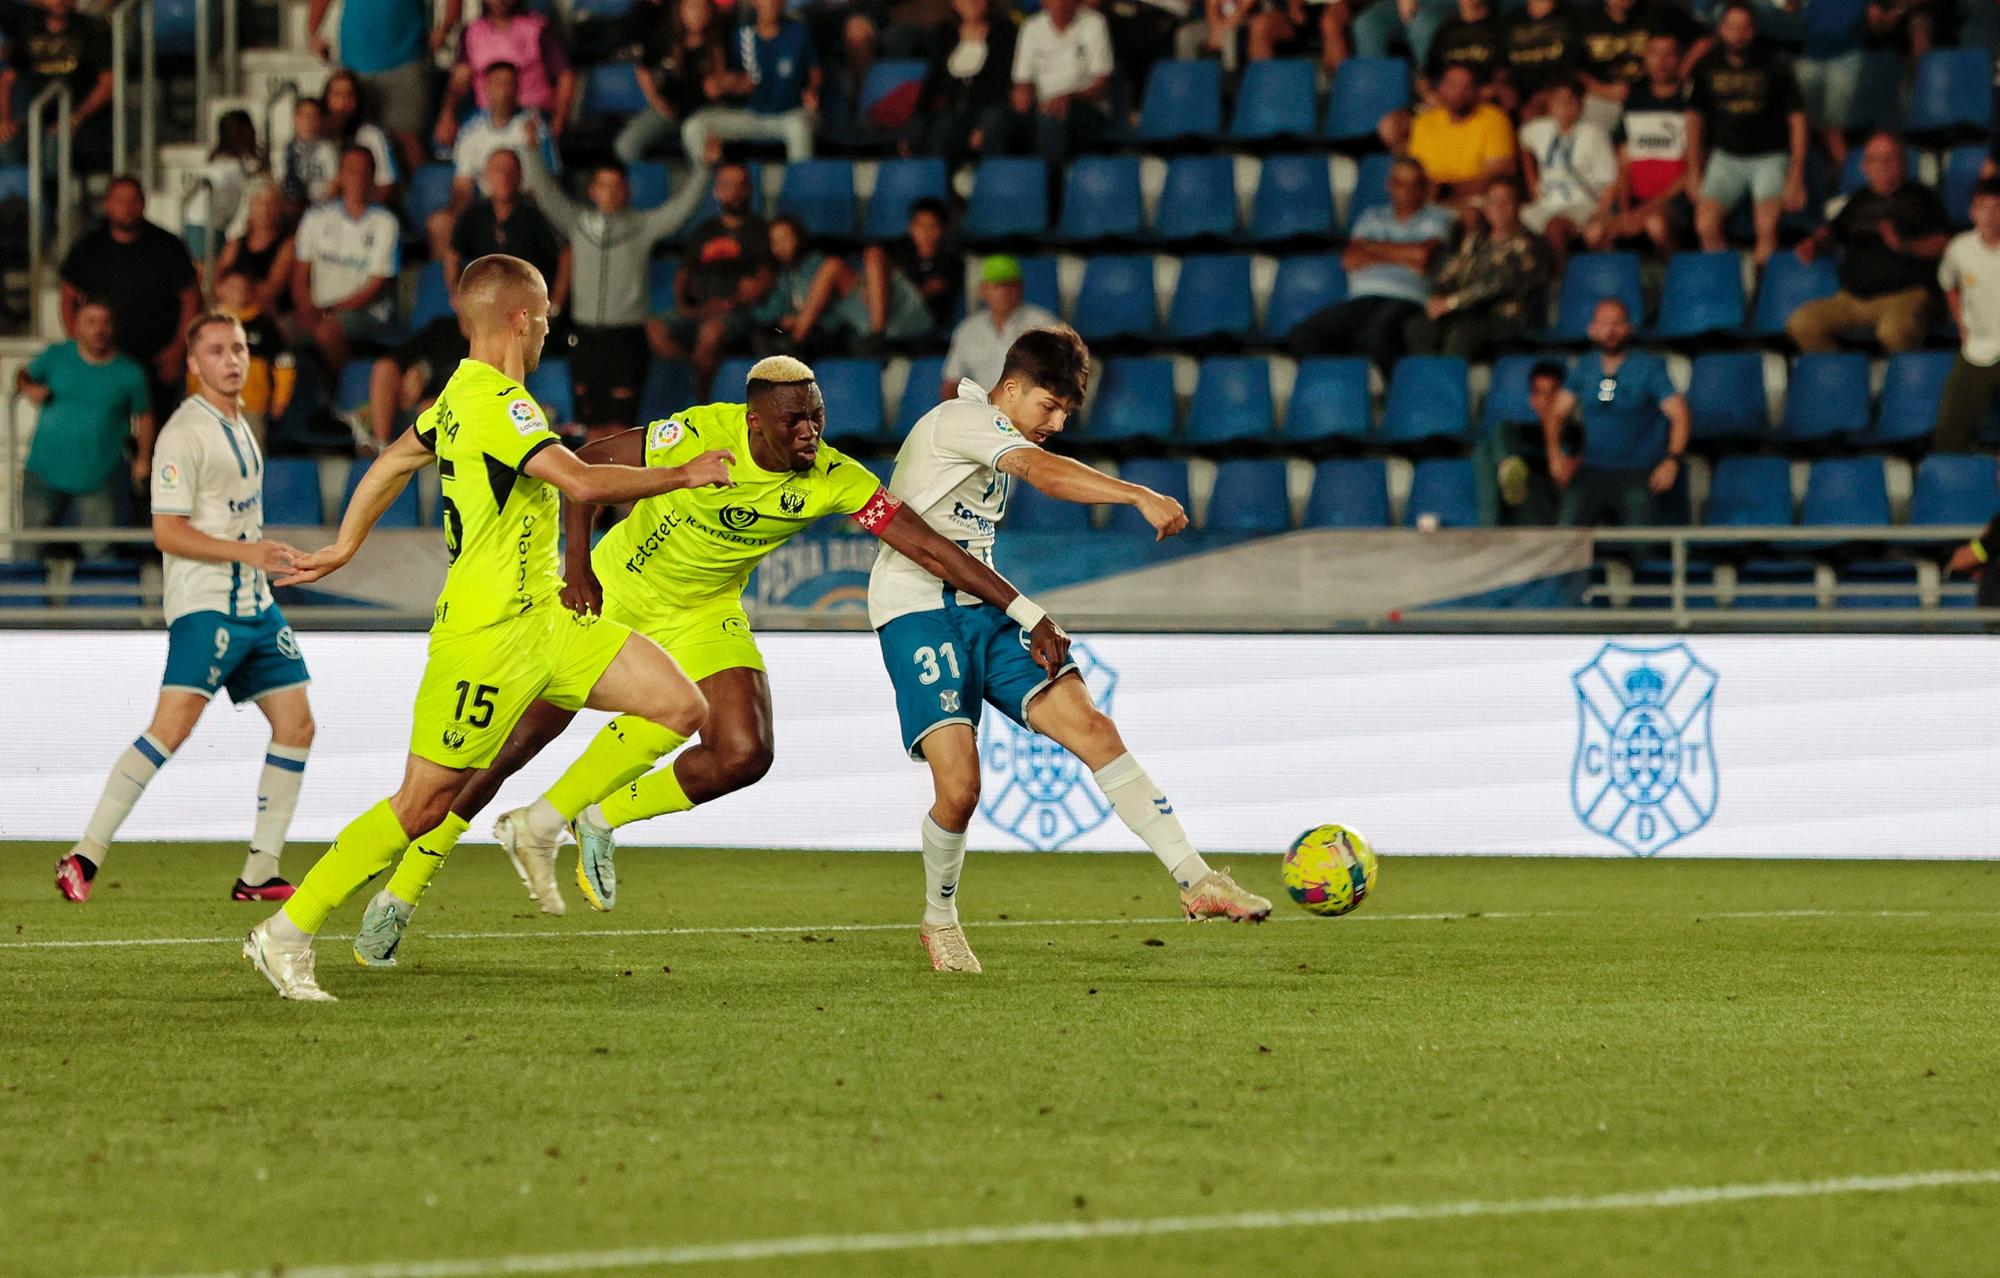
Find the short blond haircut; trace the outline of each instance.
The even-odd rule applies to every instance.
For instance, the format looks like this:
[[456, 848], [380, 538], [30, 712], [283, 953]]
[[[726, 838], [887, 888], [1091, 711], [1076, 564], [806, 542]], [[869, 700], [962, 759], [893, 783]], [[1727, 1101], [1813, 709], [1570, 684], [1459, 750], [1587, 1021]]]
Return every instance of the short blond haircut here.
[[775, 355], [760, 360], [750, 369], [746, 379], [746, 385], [764, 381], [776, 385], [795, 384], [815, 381], [816, 377], [812, 369], [802, 361], [789, 355]]

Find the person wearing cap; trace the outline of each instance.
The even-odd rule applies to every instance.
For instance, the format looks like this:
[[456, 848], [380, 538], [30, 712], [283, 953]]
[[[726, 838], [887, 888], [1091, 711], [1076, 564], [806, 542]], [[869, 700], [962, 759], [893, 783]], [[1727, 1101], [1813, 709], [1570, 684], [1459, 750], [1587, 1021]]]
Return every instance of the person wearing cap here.
[[1009, 255], [992, 255], [981, 261], [979, 297], [984, 306], [966, 317], [953, 331], [939, 390], [940, 401], [955, 397], [960, 380], [968, 377], [984, 386], [996, 383], [1008, 351], [1016, 339], [1029, 330], [1060, 324], [1059, 316], [1024, 300], [1022, 267], [1016, 258]]

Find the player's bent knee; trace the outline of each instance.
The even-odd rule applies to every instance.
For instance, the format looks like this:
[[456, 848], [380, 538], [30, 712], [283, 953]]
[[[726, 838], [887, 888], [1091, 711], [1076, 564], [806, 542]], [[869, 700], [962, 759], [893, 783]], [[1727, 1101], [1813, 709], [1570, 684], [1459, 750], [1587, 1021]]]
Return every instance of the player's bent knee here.
[[770, 770], [774, 761], [774, 746], [768, 741], [749, 739], [729, 742], [721, 749], [723, 770], [730, 782], [737, 788], [747, 787], [761, 780]]

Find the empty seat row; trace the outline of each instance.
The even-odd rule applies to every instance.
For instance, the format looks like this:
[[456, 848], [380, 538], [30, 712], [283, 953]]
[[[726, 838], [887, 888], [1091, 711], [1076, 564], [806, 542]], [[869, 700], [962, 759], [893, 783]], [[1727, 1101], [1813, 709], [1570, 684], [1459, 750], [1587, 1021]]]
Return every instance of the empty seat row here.
[[[1289, 463], [1279, 459], [1236, 459], [1216, 465], [1202, 527], [1215, 532], [1269, 534], [1298, 528], [1377, 529], [1393, 526], [1388, 463], [1378, 459], [1328, 460], [1313, 466], [1310, 490], [1295, 520]], [[1415, 465], [1403, 510], [1403, 526], [1428, 525], [1434, 518], [1438, 527], [1470, 527], [1480, 523], [1473, 465], [1464, 459], [1431, 459]], [[1091, 508], [1050, 498], [1026, 486], [1016, 486], [1002, 528], [1008, 532], [1081, 533], [1092, 529]], [[1193, 512], [1189, 463], [1170, 459], [1134, 459], [1117, 467], [1120, 477], [1171, 496]], [[1154, 532], [1134, 508], [1112, 507], [1103, 521], [1104, 532], [1152, 537]]]
[[[1794, 502], [1791, 464], [1779, 457], [1728, 457], [1717, 462], [1710, 481], [1701, 521], [1710, 527], [1890, 525], [1893, 514], [1884, 462], [1876, 457], [1831, 458], [1811, 463], [1802, 497]], [[1971, 454], [1934, 454], [1923, 459], [1916, 468], [1907, 523], [1913, 526], [1983, 525], [2000, 506], [2000, 485], [1992, 457]]]

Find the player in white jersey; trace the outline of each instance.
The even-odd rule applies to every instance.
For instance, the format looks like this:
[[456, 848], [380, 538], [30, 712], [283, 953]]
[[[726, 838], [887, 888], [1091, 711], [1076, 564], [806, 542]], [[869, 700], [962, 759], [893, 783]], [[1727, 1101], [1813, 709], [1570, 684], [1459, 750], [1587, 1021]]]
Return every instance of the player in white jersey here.
[[[1226, 872], [1212, 870], [1191, 845], [1171, 804], [1128, 751], [1113, 721], [1094, 706], [1073, 663], [1051, 678], [1029, 657], [1027, 635], [1044, 614], [1024, 596], [1005, 612], [958, 593], [885, 544], [870, 575], [869, 611], [895, 691], [905, 747], [930, 766], [936, 799], [921, 828], [927, 899], [920, 936], [935, 970], [981, 971], [957, 918], [956, 897], [968, 827], [981, 791], [976, 730], [983, 700], [1019, 724], [1053, 739], [1089, 767], [1115, 812], [1175, 876], [1188, 917], [1262, 921], [1271, 902], [1244, 890]], [[932, 527], [990, 564], [993, 539], [1015, 480], [1064, 501], [1135, 506], [1162, 539], [1184, 529], [1188, 519], [1176, 500], [1041, 449], [1082, 401], [1090, 354], [1072, 329], [1033, 329], [1016, 339], [990, 394], [968, 378], [957, 395], [920, 419], [899, 452], [889, 489]]]
[[308, 674], [292, 632], [270, 595], [269, 573], [290, 571], [291, 546], [262, 539], [263, 460], [238, 399], [250, 363], [246, 335], [235, 317], [213, 312], [196, 319], [187, 333], [188, 363], [199, 390], [169, 418], [155, 446], [151, 484], [154, 540], [165, 560], [164, 609], [171, 639], [163, 684], [152, 723], [119, 757], [81, 840], [57, 865], [57, 887], [71, 902], [85, 902], [116, 832], [154, 775], [188, 737], [215, 692], [226, 688], [235, 704], [255, 702], [271, 724], [249, 853], [230, 895], [236, 900], [285, 900], [293, 889], [278, 873], [314, 730], [306, 689]]

